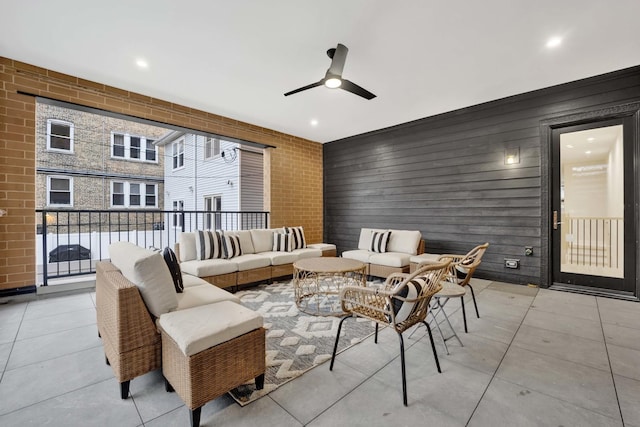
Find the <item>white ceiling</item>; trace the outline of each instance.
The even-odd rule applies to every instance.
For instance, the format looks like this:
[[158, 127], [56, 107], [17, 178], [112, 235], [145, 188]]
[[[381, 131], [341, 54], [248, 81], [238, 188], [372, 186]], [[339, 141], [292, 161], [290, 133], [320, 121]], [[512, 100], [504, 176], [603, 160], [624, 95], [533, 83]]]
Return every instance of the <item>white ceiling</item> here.
[[[482, 1], [388, 0], [334, 0], [314, 1], [292, 0], [112, 0], [99, 2], [83, 0], [0, 0], [0, 55], [65, 73], [214, 113], [320, 142], [327, 142], [500, 98], [640, 64], [640, 0], [486, 0]], [[331, 62], [324, 52], [340, 42], [350, 48], [343, 76], [378, 95], [370, 102], [347, 92], [320, 87], [285, 98], [283, 93], [321, 79]], [[563, 36], [563, 42], [556, 50], [544, 47], [551, 36]], [[148, 70], [139, 69], [134, 62], [140, 57], [149, 62]], [[313, 118], [319, 122], [315, 127], [309, 124]]]

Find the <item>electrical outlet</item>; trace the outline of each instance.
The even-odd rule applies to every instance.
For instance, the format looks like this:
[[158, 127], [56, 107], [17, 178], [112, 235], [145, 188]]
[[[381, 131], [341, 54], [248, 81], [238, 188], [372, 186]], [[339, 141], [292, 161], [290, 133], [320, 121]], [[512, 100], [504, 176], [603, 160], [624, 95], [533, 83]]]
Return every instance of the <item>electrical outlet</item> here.
[[511, 259], [505, 258], [504, 260], [504, 264], [505, 268], [516, 269], [518, 269], [520, 264], [520, 260], [518, 259]]
[[524, 252], [525, 256], [533, 256], [533, 247], [531, 246], [526, 246]]

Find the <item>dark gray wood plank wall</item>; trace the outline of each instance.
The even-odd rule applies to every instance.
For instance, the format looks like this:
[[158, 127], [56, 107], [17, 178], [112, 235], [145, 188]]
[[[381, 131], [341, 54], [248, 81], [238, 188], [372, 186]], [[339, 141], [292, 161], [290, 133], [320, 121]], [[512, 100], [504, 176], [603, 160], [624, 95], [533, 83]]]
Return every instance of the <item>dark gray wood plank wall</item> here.
[[[541, 145], [540, 122], [546, 119], [640, 100], [640, 66], [507, 98], [324, 144], [324, 239], [337, 245], [339, 253], [356, 247], [361, 227], [421, 230], [428, 253], [465, 253], [478, 243], [489, 242], [490, 246], [477, 273], [478, 277], [515, 283], [547, 285], [540, 272], [542, 239], [548, 239], [548, 230], [542, 230], [541, 193], [550, 190], [541, 188]], [[505, 149], [519, 148], [520, 164], [505, 165]], [[504, 268], [504, 258], [520, 258], [521, 269], [513, 270]], [[524, 246], [534, 246], [534, 257], [524, 257]]]

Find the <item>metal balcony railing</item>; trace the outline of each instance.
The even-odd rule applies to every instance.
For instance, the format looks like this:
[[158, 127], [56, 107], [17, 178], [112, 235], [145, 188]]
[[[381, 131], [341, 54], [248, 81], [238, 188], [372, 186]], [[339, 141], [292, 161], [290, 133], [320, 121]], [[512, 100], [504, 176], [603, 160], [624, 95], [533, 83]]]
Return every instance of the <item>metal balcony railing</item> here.
[[108, 248], [111, 243], [118, 241], [128, 241], [145, 248], [156, 248], [161, 249], [167, 246], [173, 248], [181, 233], [207, 229], [238, 230], [257, 228], [267, 228], [269, 224], [269, 212], [261, 211], [175, 211], [153, 210], [36, 210], [39, 216], [39, 223], [37, 227], [37, 260], [38, 274], [37, 283], [47, 287], [49, 279], [94, 274], [97, 261], [109, 258]]

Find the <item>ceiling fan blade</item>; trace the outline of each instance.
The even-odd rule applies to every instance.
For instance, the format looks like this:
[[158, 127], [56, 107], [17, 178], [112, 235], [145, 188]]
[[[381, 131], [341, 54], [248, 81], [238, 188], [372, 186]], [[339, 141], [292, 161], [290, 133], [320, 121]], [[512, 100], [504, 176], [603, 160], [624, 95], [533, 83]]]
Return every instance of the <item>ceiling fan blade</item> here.
[[376, 97], [376, 95], [370, 92], [358, 85], [346, 79], [342, 79], [342, 84], [339, 88], [360, 96], [368, 100], [370, 100]]
[[316, 82], [300, 88], [291, 91], [284, 94], [284, 96], [287, 96], [303, 91], [319, 86], [323, 85], [323, 80], [319, 80], [321, 81]]
[[[332, 59], [331, 65], [327, 72], [328, 75], [331, 75], [341, 77], [345, 63], [347, 54], [349, 48], [339, 43], [335, 49], [330, 49], [327, 53]], [[333, 55], [328, 54], [333, 50]]]

